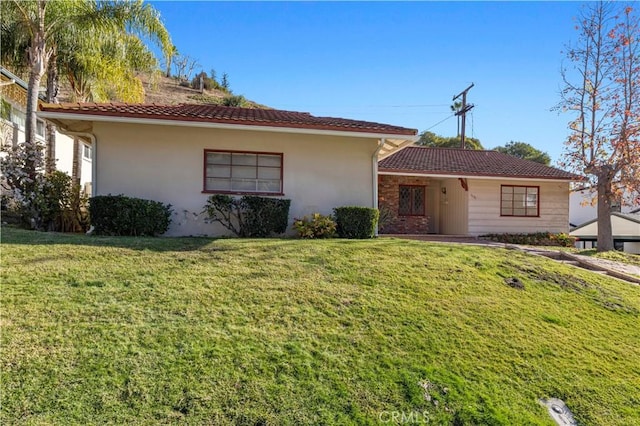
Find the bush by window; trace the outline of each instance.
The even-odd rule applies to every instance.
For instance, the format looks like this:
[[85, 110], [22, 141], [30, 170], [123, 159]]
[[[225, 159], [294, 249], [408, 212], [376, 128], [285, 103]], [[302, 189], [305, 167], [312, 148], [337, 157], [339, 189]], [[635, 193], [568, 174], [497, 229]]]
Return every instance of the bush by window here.
[[219, 194], [209, 197], [204, 209], [208, 221], [219, 223], [238, 237], [266, 237], [276, 234], [281, 234], [285, 232], [287, 227], [290, 204], [290, 199], [276, 199], [254, 196], [244, 196], [240, 198], [235, 198], [229, 195]]
[[89, 208], [91, 223], [95, 228], [94, 233], [101, 235], [126, 236], [154, 236], [162, 234], [168, 230], [171, 220], [171, 205], [165, 205], [156, 201], [129, 197], [122, 195], [93, 196], [90, 200]]
[[375, 234], [376, 228], [379, 217], [379, 211], [373, 208], [354, 206], [339, 207], [334, 209], [334, 214], [336, 219], [338, 235], [343, 238], [361, 239], [372, 238]]

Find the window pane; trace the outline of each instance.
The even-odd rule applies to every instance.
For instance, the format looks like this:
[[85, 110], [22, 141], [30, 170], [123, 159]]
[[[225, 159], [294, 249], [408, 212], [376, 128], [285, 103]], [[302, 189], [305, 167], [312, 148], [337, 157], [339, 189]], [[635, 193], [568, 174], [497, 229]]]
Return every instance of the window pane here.
[[232, 168], [232, 177], [236, 178], [240, 178], [255, 179], [256, 177], [257, 170], [255, 166], [235, 166], [235, 164]]
[[210, 152], [208, 153], [207, 154], [207, 164], [230, 164], [231, 162], [231, 154], [227, 153]]
[[525, 187], [513, 187], [513, 190], [514, 194], [525, 194], [527, 188]]
[[256, 181], [252, 179], [251, 180], [245, 179], [232, 179], [231, 182], [231, 189], [234, 191], [256, 191]]
[[258, 156], [258, 165], [261, 166], [280, 167], [281, 165], [281, 156], [279, 155], [266, 155], [262, 154]]
[[36, 134], [40, 136], [44, 136], [45, 132], [45, 125], [43, 121], [41, 120], [37, 120], [36, 123]]
[[221, 166], [219, 165], [211, 166], [212, 165], [208, 166], [207, 167], [206, 173], [207, 177], [230, 178], [231, 176], [231, 167], [229, 166]]
[[516, 206], [524, 206], [524, 202], [525, 198], [524, 197], [524, 193], [520, 194], [515, 193], [514, 196], [513, 205]]
[[503, 192], [502, 197], [503, 200], [507, 200], [509, 201], [513, 199], [513, 194], [512, 192], [506, 193]]
[[245, 165], [256, 166], [257, 164], [257, 159], [256, 154], [233, 153], [232, 156], [232, 164], [235, 165]]
[[413, 188], [413, 214], [420, 215], [424, 214], [425, 202], [424, 192], [424, 188], [420, 187], [415, 187], [417, 188]]
[[231, 187], [230, 180], [228, 179], [206, 178], [206, 189], [209, 190], [214, 190], [227, 191], [231, 190]]
[[512, 194], [513, 192], [513, 191], [512, 187], [506, 186], [502, 186], [501, 189], [503, 195], [506, 194]]
[[262, 167], [258, 169], [258, 178], [269, 179], [280, 179], [280, 173], [281, 169], [279, 168]]
[[410, 214], [411, 203], [410, 188], [404, 186], [400, 186], [399, 191], [399, 215], [406, 215]]
[[535, 208], [528, 208], [527, 211], [526, 215], [529, 216], [537, 216], [537, 209]]
[[510, 206], [503, 206], [501, 210], [501, 214], [504, 215], [512, 215], [512, 208], [511, 210]]
[[516, 216], [524, 216], [526, 212], [526, 209], [521, 207], [515, 207], [513, 210], [513, 215]]
[[261, 192], [280, 192], [280, 181], [278, 180], [259, 180], [258, 183], [258, 191]]
[[527, 193], [530, 194], [537, 194], [538, 192], [538, 188], [532, 187], [528, 187], [527, 189]]

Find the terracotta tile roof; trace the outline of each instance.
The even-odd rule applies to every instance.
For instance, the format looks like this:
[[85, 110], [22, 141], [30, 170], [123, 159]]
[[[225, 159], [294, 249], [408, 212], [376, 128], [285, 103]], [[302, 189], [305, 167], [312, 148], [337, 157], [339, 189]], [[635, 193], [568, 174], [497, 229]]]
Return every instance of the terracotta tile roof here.
[[580, 176], [555, 168], [531, 161], [518, 158], [495, 151], [442, 148], [431, 148], [410, 146], [380, 161], [379, 166], [379, 172], [398, 172], [440, 175], [499, 177], [547, 179], [582, 180]]
[[418, 130], [371, 122], [328, 117], [317, 117], [307, 113], [268, 109], [253, 109], [215, 105], [185, 104], [171, 105], [108, 103], [101, 104], [93, 103], [68, 103], [66, 104], [45, 104], [40, 107], [40, 111], [84, 115], [120, 117], [147, 119], [169, 120], [248, 125], [325, 130], [344, 131], [401, 135], [416, 135]]

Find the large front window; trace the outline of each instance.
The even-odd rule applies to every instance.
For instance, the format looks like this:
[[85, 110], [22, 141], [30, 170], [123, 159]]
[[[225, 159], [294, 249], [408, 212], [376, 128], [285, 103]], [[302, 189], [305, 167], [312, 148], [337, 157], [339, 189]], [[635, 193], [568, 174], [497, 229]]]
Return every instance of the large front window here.
[[535, 186], [527, 186], [501, 185], [501, 216], [539, 217], [539, 187]]
[[204, 169], [204, 192], [223, 193], [231, 193], [282, 194], [282, 173], [283, 155], [279, 153], [264, 153], [248, 152], [205, 150]]
[[414, 186], [400, 185], [399, 190], [399, 215], [410, 216], [425, 216], [425, 186]]

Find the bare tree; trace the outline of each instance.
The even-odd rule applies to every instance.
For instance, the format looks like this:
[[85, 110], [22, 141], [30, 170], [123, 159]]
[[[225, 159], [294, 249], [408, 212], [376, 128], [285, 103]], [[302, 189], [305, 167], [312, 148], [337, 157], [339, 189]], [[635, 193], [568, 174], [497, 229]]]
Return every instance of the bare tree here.
[[192, 58], [188, 55], [181, 55], [177, 54], [174, 58], [173, 62], [177, 72], [178, 79], [181, 81], [191, 81], [191, 76], [194, 70], [195, 69], [200, 66], [197, 59]]
[[621, 192], [631, 193], [636, 201], [640, 199], [640, 32], [638, 17], [633, 8], [615, 3], [587, 3], [577, 23], [579, 37], [576, 45], [568, 46], [566, 54], [572, 67], [561, 70], [564, 86], [561, 95], [560, 109], [576, 116], [569, 124], [571, 133], [565, 143], [566, 147], [562, 162], [565, 167], [585, 174], [597, 191], [598, 213], [598, 251], [613, 250], [611, 219], [612, 204], [621, 198]]

